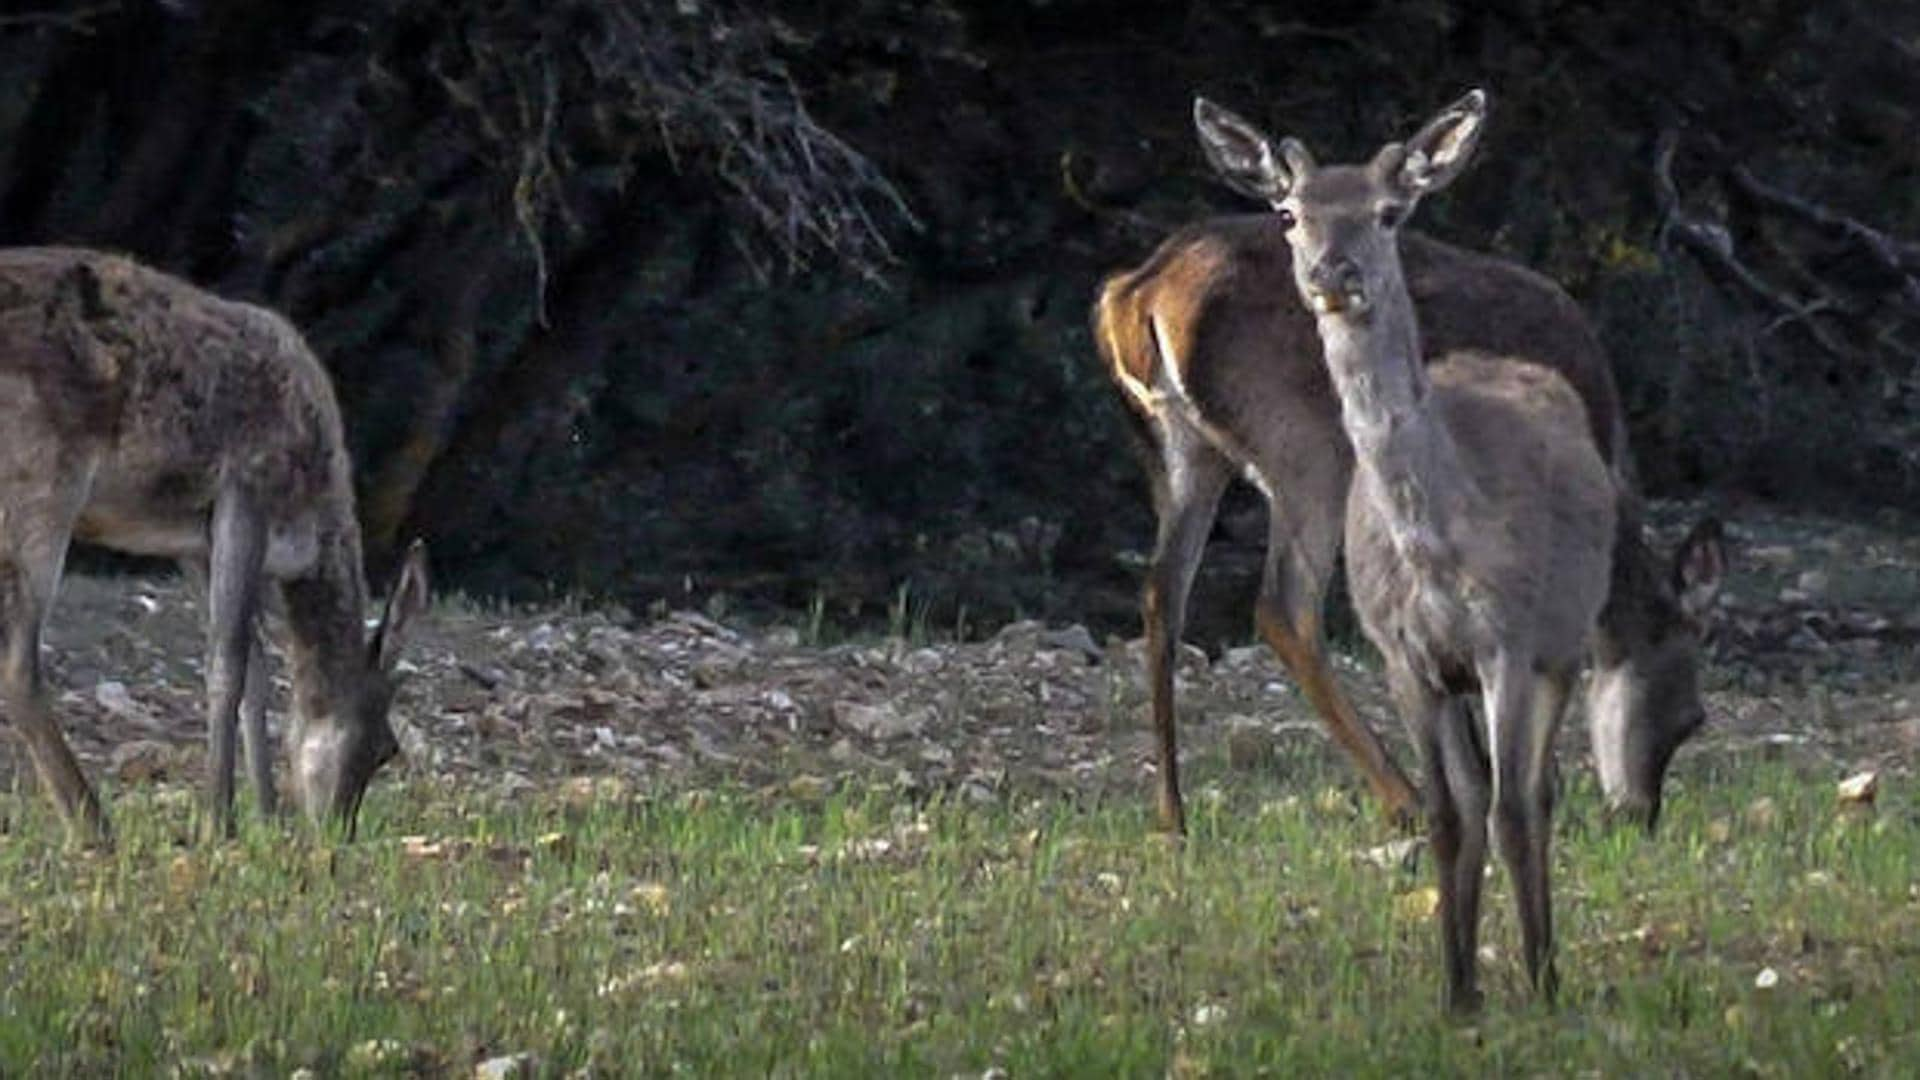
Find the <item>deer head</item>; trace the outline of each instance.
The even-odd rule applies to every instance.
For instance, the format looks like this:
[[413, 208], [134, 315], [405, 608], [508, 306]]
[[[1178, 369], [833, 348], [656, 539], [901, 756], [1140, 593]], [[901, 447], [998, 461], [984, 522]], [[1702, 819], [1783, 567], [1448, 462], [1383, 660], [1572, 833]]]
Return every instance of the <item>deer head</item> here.
[[1638, 598], [1643, 610], [1631, 613], [1638, 633], [1603, 635], [1596, 647], [1586, 697], [1593, 756], [1609, 812], [1652, 831], [1660, 815], [1664, 777], [1677, 749], [1704, 725], [1706, 717], [1699, 686], [1701, 646], [1706, 616], [1722, 583], [1727, 563], [1721, 523], [1708, 517], [1697, 524], [1673, 554], [1667, 581], [1636, 584], [1624, 579], [1617, 564], [1613, 588]]
[[1270, 204], [1287, 232], [1299, 289], [1317, 315], [1364, 322], [1393, 283], [1402, 280], [1396, 235], [1421, 198], [1448, 185], [1461, 173], [1477, 145], [1486, 115], [1486, 95], [1477, 88], [1446, 108], [1404, 143], [1387, 143], [1366, 165], [1320, 167], [1302, 143], [1290, 138], [1274, 143], [1266, 134], [1233, 113], [1202, 98], [1195, 100], [1194, 117], [1207, 158], [1230, 187]]
[[331, 680], [320, 696], [295, 695], [297, 735], [293, 742], [294, 793], [306, 814], [317, 823], [337, 820], [351, 836], [355, 830], [358, 808], [376, 771], [400, 752], [388, 716], [398, 683], [397, 664], [411, 620], [427, 607], [429, 596], [424, 545], [415, 541], [386, 600], [382, 616], [356, 658], [362, 666], [357, 678]]

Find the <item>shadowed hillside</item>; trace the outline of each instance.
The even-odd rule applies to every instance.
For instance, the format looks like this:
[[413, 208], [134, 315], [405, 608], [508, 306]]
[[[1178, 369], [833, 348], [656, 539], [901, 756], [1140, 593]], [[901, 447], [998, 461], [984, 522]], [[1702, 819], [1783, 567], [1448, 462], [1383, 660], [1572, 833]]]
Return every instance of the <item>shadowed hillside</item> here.
[[[0, 20], [0, 243], [82, 243], [123, 249], [212, 287], [279, 306], [307, 330], [342, 386], [376, 558], [408, 535], [428, 536], [441, 574], [477, 592], [598, 594], [627, 601], [833, 607], [837, 617], [879, 618], [900, 605], [943, 625], [987, 625], [1019, 613], [1130, 621], [1134, 572], [1121, 554], [1147, 543], [1145, 493], [1084, 327], [1094, 284], [1185, 220], [1239, 206], [1206, 176], [1187, 118], [1196, 91], [1342, 156], [1476, 83], [1495, 95], [1489, 144], [1469, 177], [1422, 214], [1433, 231], [1553, 273], [1598, 317], [1621, 374], [1643, 480], [1650, 490], [1844, 507], [1913, 505], [1920, 492], [1920, 184], [1915, 183], [1920, 20], [1907, 8], [1862, 3], [1725, 5], [1385, 2], [1337, 5], [1002, 3], [289, 2], [126, 0], [38, 5]], [[1264, 528], [1248, 504], [1221, 525], [1227, 541], [1258, 543]], [[1237, 591], [1249, 564], [1233, 542], [1220, 571]], [[1215, 625], [1244, 625], [1237, 603]]]

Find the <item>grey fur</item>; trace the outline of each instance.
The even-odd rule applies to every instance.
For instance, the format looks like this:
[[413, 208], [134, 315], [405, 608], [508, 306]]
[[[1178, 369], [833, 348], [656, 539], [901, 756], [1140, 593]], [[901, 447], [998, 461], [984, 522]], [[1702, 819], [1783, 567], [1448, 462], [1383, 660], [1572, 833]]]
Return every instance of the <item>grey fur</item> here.
[[[43, 701], [37, 645], [54, 601], [68, 545], [75, 539], [130, 552], [177, 559], [205, 586], [208, 613], [209, 809], [216, 832], [231, 830], [236, 726], [245, 717], [250, 774], [266, 809], [274, 805], [265, 731], [257, 613], [271, 582], [284, 600], [293, 688], [294, 779], [298, 798], [313, 816], [341, 818], [350, 829], [366, 783], [397, 748], [386, 715], [391, 695], [391, 660], [373, 656], [362, 625], [367, 597], [348, 457], [330, 378], [294, 328], [271, 310], [220, 298], [122, 257], [65, 247], [0, 250], [0, 633], [5, 633], [4, 701], [45, 785], [71, 826], [104, 840], [107, 820]], [[406, 621], [426, 603], [424, 551], [409, 556], [377, 640], [398, 641]]]

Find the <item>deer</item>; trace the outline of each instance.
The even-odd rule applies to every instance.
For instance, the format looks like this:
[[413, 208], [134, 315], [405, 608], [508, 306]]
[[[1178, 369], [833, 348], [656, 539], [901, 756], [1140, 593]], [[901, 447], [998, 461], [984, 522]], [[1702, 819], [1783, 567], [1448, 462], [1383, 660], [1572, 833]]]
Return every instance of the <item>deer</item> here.
[[216, 836], [234, 832], [235, 732], [245, 719], [249, 779], [267, 815], [276, 808], [265, 720], [266, 677], [259, 619], [264, 602], [283, 615], [291, 687], [289, 780], [297, 803], [315, 823], [337, 823], [351, 839], [370, 780], [400, 749], [388, 719], [402, 643], [429, 599], [425, 549], [411, 546], [371, 634], [365, 628], [368, 591], [343, 423], [331, 380], [318, 358], [290, 322], [266, 308], [223, 298], [122, 256], [73, 247], [0, 248], [0, 704], [72, 837], [110, 845], [109, 821], [48, 706], [41, 664], [41, 640], [74, 541], [177, 561], [205, 593], [208, 822]]
[[1274, 140], [1201, 98], [1195, 104], [1196, 121], [1216, 165], [1258, 191], [1276, 208], [1292, 258], [1292, 284], [1313, 317], [1354, 467], [1343, 520], [1350, 589], [1363, 631], [1383, 658], [1389, 693], [1418, 748], [1424, 767], [1428, 837], [1437, 870], [1446, 1008], [1455, 1012], [1478, 1008], [1476, 937], [1489, 825], [1513, 886], [1529, 985], [1550, 1000], [1555, 988], [1548, 858], [1555, 783], [1554, 736], [1588, 654], [1611, 583], [1620, 491], [1581, 397], [1564, 375], [1548, 366], [1469, 347], [1428, 361], [1420, 343], [1421, 325], [1401, 262], [1399, 230], [1423, 199], [1451, 185], [1472, 158], [1485, 125], [1487, 95], [1477, 88], [1439, 113], [1404, 142], [1388, 142], [1364, 164], [1321, 166], [1298, 139]]
[[[1206, 219], [1174, 232], [1142, 265], [1106, 278], [1093, 308], [1093, 337], [1121, 400], [1149, 480], [1158, 527], [1140, 594], [1152, 725], [1155, 735], [1157, 824], [1173, 836], [1184, 833], [1172, 671], [1192, 589], [1224, 490], [1236, 476], [1251, 482], [1270, 507], [1263, 575], [1254, 606], [1255, 627], [1395, 824], [1407, 828], [1417, 819], [1422, 797], [1337, 683], [1329, 665], [1322, 614], [1341, 541], [1343, 511], [1354, 467], [1313, 316], [1294, 290], [1287, 209]], [[1615, 533], [1612, 578], [1594, 647], [1586, 703], [1597, 773], [1611, 816], [1653, 829], [1659, 820], [1664, 776], [1676, 751], [1706, 720], [1698, 684], [1703, 621], [1724, 576], [1726, 557], [1719, 522], [1703, 518], [1668, 558], [1649, 546], [1632, 484], [1625, 420], [1609, 361], [1593, 328], [1572, 298], [1550, 280], [1513, 262], [1462, 249], [1409, 230], [1400, 234], [1401, 261], [1429, 357], [1468, 346], [1523, 357], [1564, 377], [1585, 404], [1581, 420], [1626, 492]], [[1226, 186], [1264, 204], [1271, 193], [1244, 162], [1259, 161], [1253, 126], [1214, 104], [1195, 112], [1203, 150]]]

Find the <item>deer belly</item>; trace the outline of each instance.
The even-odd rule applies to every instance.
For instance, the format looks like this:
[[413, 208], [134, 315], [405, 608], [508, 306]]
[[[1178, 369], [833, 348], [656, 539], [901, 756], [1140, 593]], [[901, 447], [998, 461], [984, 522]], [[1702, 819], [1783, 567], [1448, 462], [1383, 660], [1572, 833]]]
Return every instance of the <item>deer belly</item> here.
[[275, 525], [269, 527], [264, 564], [265, 573], [270, 577], [282, 579], [303, 575], [313, 567], [319, 556], [319, 537], [317, 524], [310, 520], [303, 520], [285, 526]]
[[92, 476], [86, 503], [74, 527], [75, 539], [132, 554], [177, 558], [193, 558], [204, 556], [208, 541], [208, 521], [214, 489], [206, 470], [195, 468], [130, 467], [124, 453], [107, 455]]
[[182, 559], [204, 556], [207, 548], [207, 528], [205, 518], [174, 518], [126, 512], [115, 506], [89, 506], [76, 523], [73, 534], [75, 539], [130, 554]]
[[[111, 502], [90, 504], [76, 523], [73, 535], [78, 540], [130, 554], [180, 559], [203, 559], [209, 555], [209, 509], [196, 512], [155, 513], [151, 508], [139, 513]], [[312, 567], [319, 555], [319, 531], [315, 521], [304, 519], [289, 523], [268, 525], [262, 567], [269, 577], [286, 578], [301, 575]]]

